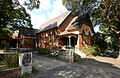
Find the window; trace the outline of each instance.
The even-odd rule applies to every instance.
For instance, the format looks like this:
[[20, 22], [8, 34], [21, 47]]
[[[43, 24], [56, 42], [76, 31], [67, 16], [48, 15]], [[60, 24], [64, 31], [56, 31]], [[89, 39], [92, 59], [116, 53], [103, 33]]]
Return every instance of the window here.
[[55, 31], [55, 35], [57, 35], [58, 34], [56, 30]]
[[46, 33], [46, 37], [48, 37], [48, 33]]
[[88, 41], [89, 39], [89, 45], [91, 42], [91, 36], [90, 38], [91, 35], [89, 31]]
[[84, 42], [85, 40], [85, 33], [84, 28], [82, 32], [82, 38]]

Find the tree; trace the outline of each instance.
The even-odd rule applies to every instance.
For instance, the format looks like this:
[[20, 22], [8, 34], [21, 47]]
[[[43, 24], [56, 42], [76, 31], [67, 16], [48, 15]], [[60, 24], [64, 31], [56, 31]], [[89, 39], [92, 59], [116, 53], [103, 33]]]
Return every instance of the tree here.
[[[64, 5], [65, 5], [68, 10], [72, 10], [72, 11], [77, 13], [75, 14], [79, 14], [82, 15], [87, 14], [89, 13], [92, 17], [92, 18], [94, 25], [100, 25], [100, 27], [103, 26], [106, 30], [106, 27], [108, 31], [114, 33], [115, 35], [119, 40], [118, 39], [119, 43], [119, 48], [120, 46], [120, 26], [119, 28], [120, 24], [120, 0], [62, 0]], [[119, 52], [119, 57], [117, 58], [120, 58], [120, 49]]]
[[[32, 27], [31, 21], [31, 17], [30, 16], [26, 11], [26, 10], [23, 6], [22, 4], [21, 6], [19, 0], [0, 0], [0, 17], [1, 15], [0, 22], [0, 28], [9, 27], [15, 27], [19, 26], [17, 27], [24, 26]], [[36, 8], [39, 8], [40, 3], [39, 0], [26, 0], [28, 1], [25, 0], [24, 5], [27, 6], [28, 9], [32, 10]]]
[[16, 28], [21, 26], [25, 26], [32, 27], [31, 21], [31, 17], [30, 16], [26, 11], [24, 7], [18, 3], [15, 4], [11, 1], [13, 0], [0, 0], [0, 17], [1, 15], [0, 22], [0, 28], [11, 27], [15, 28], [14, 27]]
[[106, 49], [107, 49], [107, 42], [105, 40], [105, 34], [99, 33], [98, 32], [94, 34], [95, 37], [94, 38], [93, 45], [98, 46], [100, 49], [102, 54], [104, 54]]
[[98, 2], [95, 0], [62, 0], [63, 5], [65, 5], [67, 9], [72, 11], [75, 15], [84, 15], [88, 13], [92, 13], [93, 12], [95, 8], [94, 7], [98, 6], [99, 2]]
[[26, 0], [28, 1], [24, 1], [24, 5], [28, 7], [27, 8], [31, 10], [36, 9], [38, 9], [40, 6], [40, 1], [38, 0]]
[[8, 28], [3, 28], [1, 29], [0, 27], [0, 38], [10, 38], [8, 37], [12, 36], [13, 31]]
[[[16, 30], [20, 29], [24, 27], [30, 27], [31, 29], [32, 25], [31, 23], [31, 19], [30, 15], [26, 12], [25, 6], [24, 8], [23, 5], [20, 4], [19, 0], [0, 0], [0, 17], [1, 15], [0, 20], [0, 30], [1, 30], [0, 34], [2, 35], [1, 37], [5, 35], [3, 35], [4, 33], [10, 35], [10, 32], [7, 32], [9, 31], [2, 28], [10, 28], [14, 30]], [[32, 10], [36, 8], [39, 8], [39, 4], [40, 4], [39, 0], [28, 0], [24, 2], [24, 5], [27, 6], [28, 9]]]

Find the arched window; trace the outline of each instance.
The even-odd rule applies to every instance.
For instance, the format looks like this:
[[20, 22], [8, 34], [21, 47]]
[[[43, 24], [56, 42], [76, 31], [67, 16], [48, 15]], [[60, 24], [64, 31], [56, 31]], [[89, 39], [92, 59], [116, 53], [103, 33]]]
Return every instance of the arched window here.
[[89, 44], [91, 44], [91, 35], [89, 30], [88, 41], [89, 39]]
[[58, 35], [58, 33], [55, 29], [55, 35]]
[[54, 41], [55, 36], [55, 32], [53, 31], [52, 30], [51, 37], [52, 41]]
[[87, 33], [87, 29], [86, 27], [86, 31]]
[[55, 32], [54, 30], [52, 34], [53, 38], [55, 37]]
[[85, 39], [85, 32], [83, 28], [82, 33], [82, 40], [84, 43]]

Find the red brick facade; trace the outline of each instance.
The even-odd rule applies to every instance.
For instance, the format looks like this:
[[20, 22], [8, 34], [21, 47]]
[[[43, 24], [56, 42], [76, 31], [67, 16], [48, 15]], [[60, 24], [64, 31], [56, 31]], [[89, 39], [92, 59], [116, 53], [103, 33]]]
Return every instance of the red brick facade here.
[[[48, 22], [51, 26], [53, 22], [53, 20], [56, 20], [58, 18], [59, 18], [58, 23], [59, 21], [61, 16], [63, 17], [63, 16], [64, 15], [64, 17], [65, 17], [67, 18], [61, 19], [63, 21], [59, 24], [58, 24], [54, 27], [53, 28], [43, 31], [40, 31], [40, 32], [36, 34], [38, 38], [38, 48], [55, 48], [65, 46], [72, 46], [76, 47], [75, 46], [80, 50], [82, 50], [84, 46], [89, 45], [91, 45], [93, 29], [92, 25], [90, 20], [86, 20], [86, 19], [90, 19], [91, 18], [87, 18], [83, 21], [81, 27], [79, 23], [78, 26], [74, 27], [72, 23], [76, 20], [76, 17], [73, 16], [71, 12], [68, 12], [65, 16], [65, 14], [62, 15], [59, 16], [54, 19], [52, 19], [52, 22], [51, 20]], [[44, 28], [40, 29], [43, 30], [41, 29], [45, 30], [43, 29], [46, 27], [48, 26], [45, 26], [47, 24], [44, 24], [40, 27], [44, 27]], [[69, 39], [70, 37], [70, 42], [72, 43], [69, 43]]]

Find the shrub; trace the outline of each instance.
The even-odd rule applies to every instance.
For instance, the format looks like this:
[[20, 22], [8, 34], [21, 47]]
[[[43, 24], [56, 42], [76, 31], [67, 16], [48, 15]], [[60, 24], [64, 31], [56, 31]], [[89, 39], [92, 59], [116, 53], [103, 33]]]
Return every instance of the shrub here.
[[39, 48], [38, 50], [38, 54], [41, 55], [49, 54], [50, 52], [50, 50], [46, 48]]
[[74, 53], [74, 61], [78, 61], [80, 58], [80, 56], [78, 54]]
[[99, 46], [94, 46], [94, 50], [96, 50], [91, 54], [95, 56], [96, 56], [101, 54], [101, 50], [100, 50]]
[[7, 67], [11, 67], [9, 68], [14, 67], [18, 67], [19, 66], [19, 62], [18, 53], [16, 54], [11, 54], [5, 55], [4, 59], [4, 63], [6, 66]]
[[97, 46], [87, 46], [87, 47], [83, 49], [83, 52], [88, 56], [92, 56], [92, 55], [96, 56], [101, 54], [101, 51], [99, 47]]

